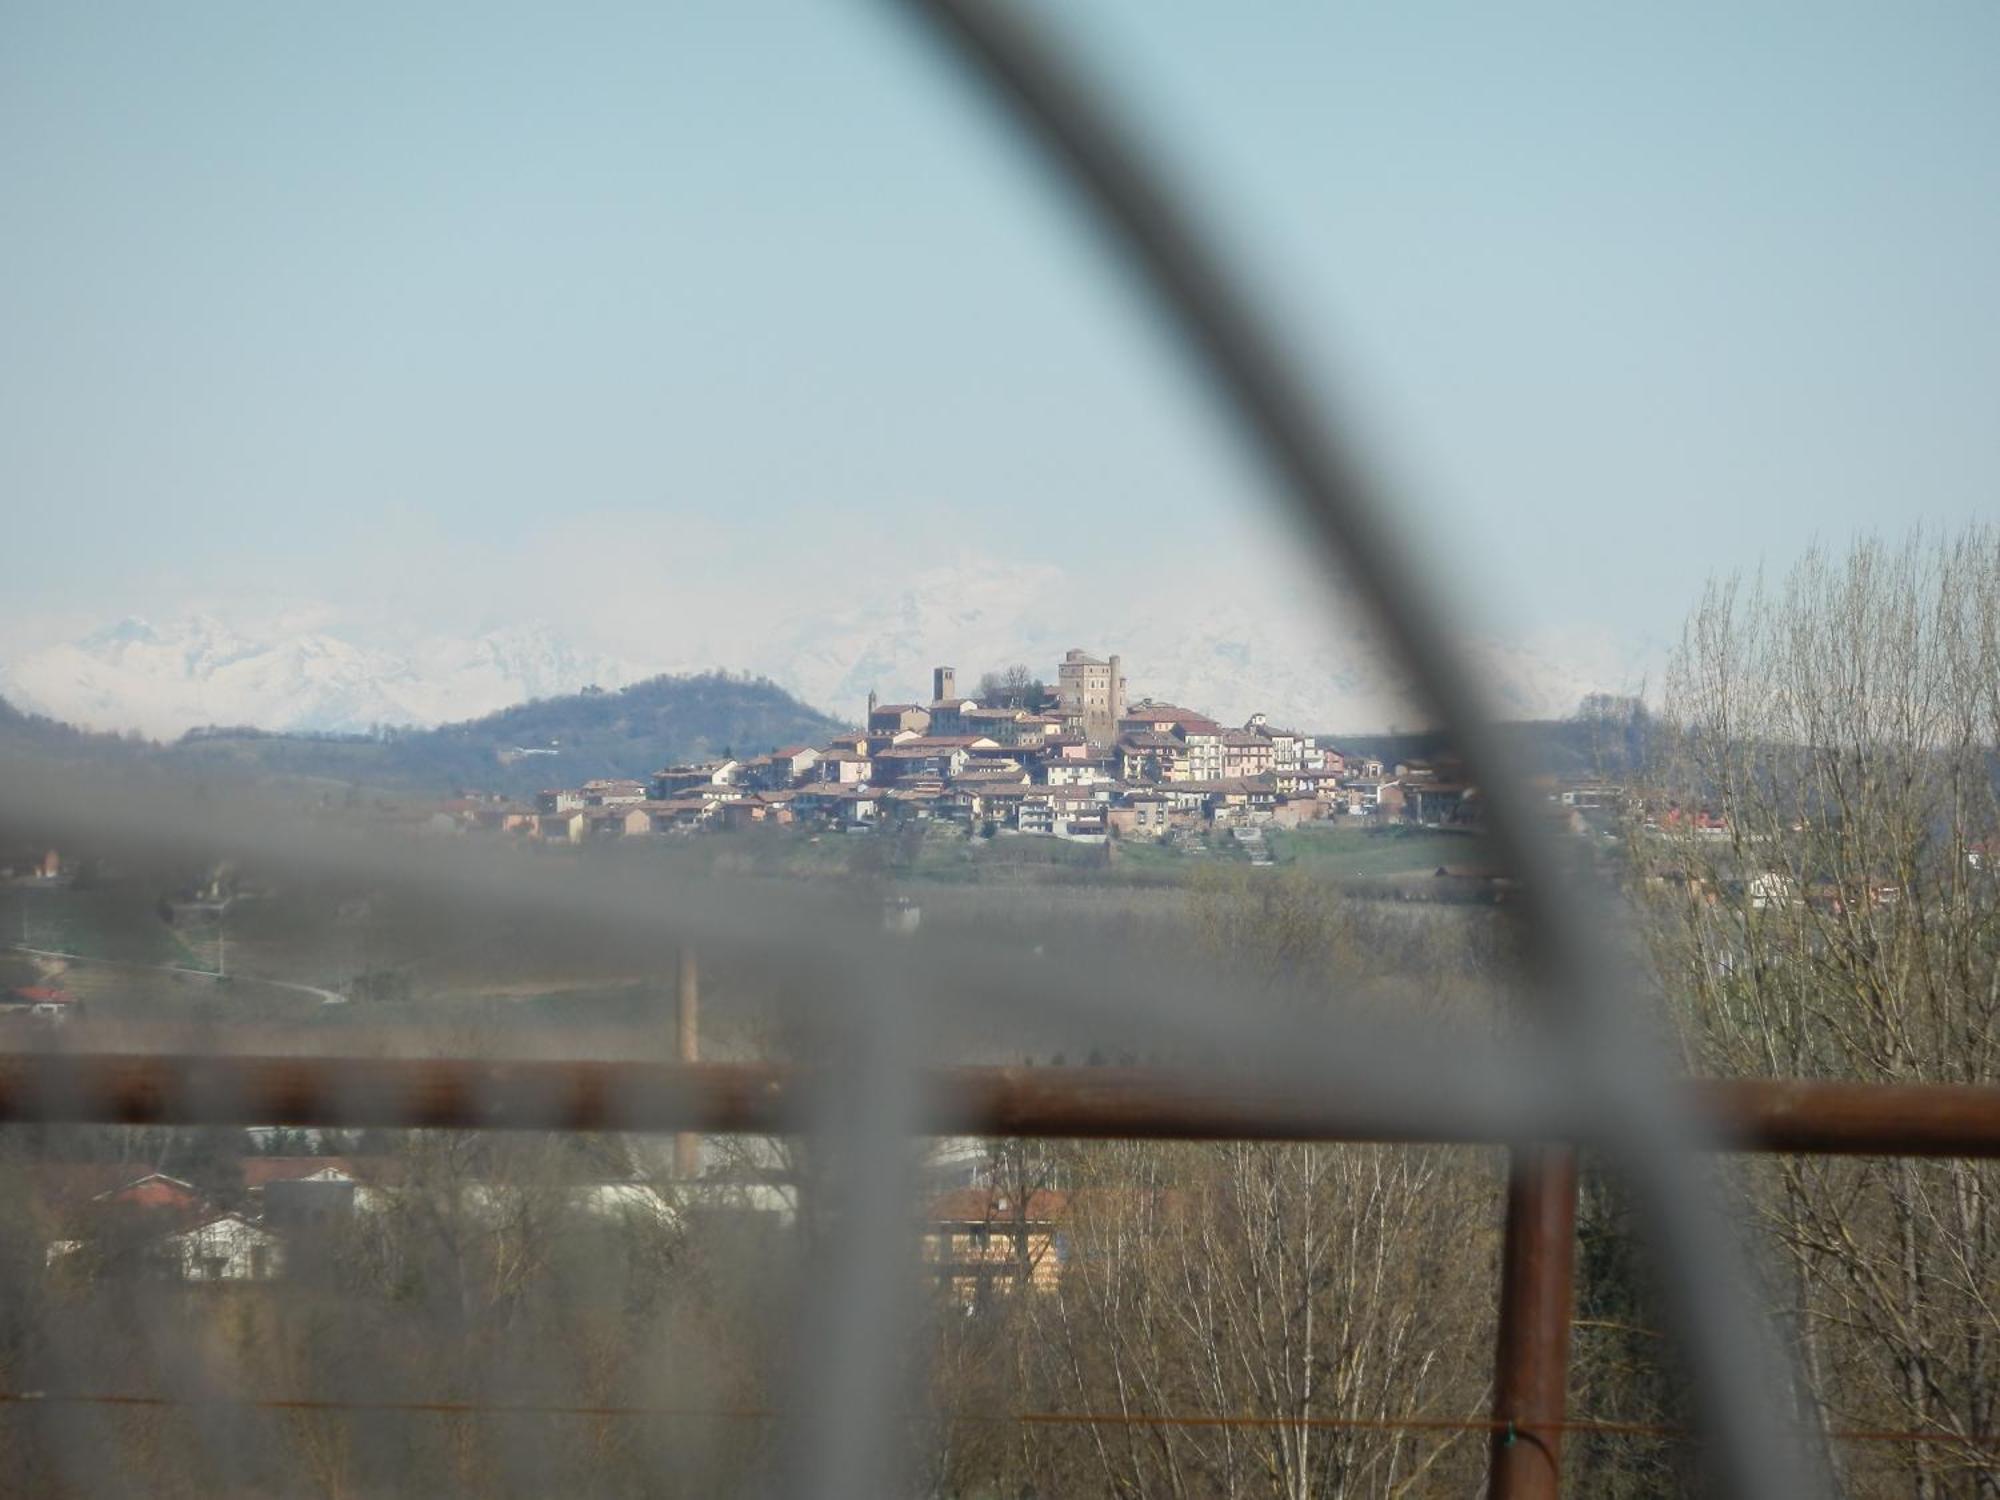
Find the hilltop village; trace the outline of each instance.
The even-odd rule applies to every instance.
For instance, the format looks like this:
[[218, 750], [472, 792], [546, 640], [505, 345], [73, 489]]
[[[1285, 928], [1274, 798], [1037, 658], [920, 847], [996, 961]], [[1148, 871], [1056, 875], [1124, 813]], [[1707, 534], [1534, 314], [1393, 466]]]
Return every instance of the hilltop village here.
[[1473, 827], [1479, 822], [1479, 795], [1450, 762], [1385, 764], [1269, 722], [1262, 713], [1233, 728], [1200, 711], [1147, 698], [1131, 701], [1118, 655], [1105, 660], [1072, 648], [1059, 664], [1053, 688], [1020, 673], [988, 681], [985, 697], [960, 693], [953, 667], [936, 667], [929, 702], [882, 702], [871, 692], [864, 723], [824, 744], [772, 747], [766, 754], [665, 767], [646, 780], [600, 780], [541, 791], [533, 807], [473, 794], [444, 805], [439, 815], [458, 824], [555, 843], [770, 825], [853, 831], [909, 820], [942, 820], [983, 835], [1020, 834], [1089, 842], [1111, 839], [1162, 841], [1223, 826], [1267, 823], [1281, 828], [1328, 817]]

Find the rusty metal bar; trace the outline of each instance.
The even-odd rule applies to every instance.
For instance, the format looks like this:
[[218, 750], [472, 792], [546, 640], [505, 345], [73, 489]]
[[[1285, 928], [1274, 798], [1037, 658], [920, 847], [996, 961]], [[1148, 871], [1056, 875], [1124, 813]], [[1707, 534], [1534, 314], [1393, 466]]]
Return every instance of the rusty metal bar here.
[[[683, 944], [678, 961], [676, 1023], [676, 1061], [684, 1066], [699, 1062], [699, 969], [694, 947]], [[676, 1134], [674, 1145], [675, 1176], [688, 1181], [700, 1174], [700, 1136], [690, 1130]]]
[[1576, 1218], [1577, 1164], [1573, 1149], [1538, 1145], [1515, 1148], [1510, 1159], [1493, 1414], [1496, 1427], [1490, 1439], [1489, 1500], [1556, 1500], [1560, 1492], [1561, 1433], [1566, 1416]]
[[2000, 1153], [2000, 1086], [1778, 1079], [1700, 1080], [1688, 1086], [1696, 1108], [1719, 1141], [1733, 1149], [1773, 1153], [1939, 1157], [1989, 1157]]
[[[0, 1053], [0, 1122], [424, 1127], [778, 1134], [795, 1130], [804, 1118], [814, 1070], [763, 1064], [91, 1053], [23, 1049]], [[1267, 1084], [1152, 1068], [989, 1068], [932, 1068], [923, 1079], [926, 1133], [1046, 1137], [1507, 1143], [1503, 1120], [1388, 1109], [1381, 1101], [1298, 1094]], [[2000, 1087], [1936, 1085], [1754, 1080], [1696, 1080], [1680, 1087], [1707, 1141], [1722, 1150], [1810, 1154], [2000, 1157]]]

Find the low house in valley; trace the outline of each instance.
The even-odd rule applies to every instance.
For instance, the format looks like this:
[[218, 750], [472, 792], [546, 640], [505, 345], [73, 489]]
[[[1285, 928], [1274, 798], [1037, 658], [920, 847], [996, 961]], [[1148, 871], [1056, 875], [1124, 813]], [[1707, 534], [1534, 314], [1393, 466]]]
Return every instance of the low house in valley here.
[[1192, 794], [1199, 799], [1201, 810], [1212, 821], [1241, 821], [1253, 815], [1271, 813], [1279, 797], [1272, 777], [1262, 776], [1253, 778], [1222, 778], [1178, 784], [1169, 790], [1178, 798]]
[[284, 1243], [280, 1236], [236, 1213], [219, 1213], [183, 1231], [164, 1236], [152, 1250], [153, 1263], [167, 1275], [190, 1283], [236, 1283], [269, 1281], [283, 1273]]
[[843, 785], [831, 783], [819, 783], [796, 790], [791, 802], [794, 818], [837, 829], [862, 828], [876, 822], [884, 797], [883, 789], [870, 785]]
[[873, 772], [872, 758], [864, 751], [843, 747], [823, 750], [812, 769], [813, 780], [844, 785], [860, 784], [871, 780]]
[[1318, 820], [1326, 814], [1326, 805], [1313, 795], [1279, 791], [1270, 810], [1271, 821], [1281, 828], [1294, 828], [1303, 823]]
[[1107, 808], [1105, 815], [1107, 827], [1121, 837], [1149, 840], [1158, 840], [1165, 837], [1171, 827], [1190, 820], [1186, 814], [1175, 815], [1170, 797], [1160, 792], [1135, 791], [1127, 793], [1119, 803]]
[[647, 784], [638, 780], [622, 779], [596, 779], [586, 781], [580, 789], [582, 804], [588, 807], [602, 807], [646, 801], [648, 793]]
[[646, 810], [648, 803], [642, 801], [634, 804], [624, 804], [593, 809], [587, 815], [587, 836], [592, 838], [650, 834], [653, 830], [651, 816]]
[[949, 780], [961, 774], [974, 754], [1002, 751], [996, 742], [984, 736], [916, 737], [878, 753], [874, 759], [874, 779], [885, 784], [904, 784], [924, 779]]
[[973, 1306], [991, 1297], [1026, 1289], [1046, 1292], [1058, 1283], [1067, 1251], [1060, 1228], [1069, 1203], [1067, 1193], [1043, 1189], [1020, 1195], [989, 1187], [966, 1187], [939, 1195], [928, 1206], [922, 1257], [925, 1271], [941, 1290], [961, 1305]]
[[1359, 816], [1398, 816], [1403, 804], [1402, 789], [1396, 779], [1380, 776], [1348, 776], [1338, 783], [1339, 799], [1348, 814]]
[[720, 809], [729, 804], [717, 796], [696, 794], [671, 798], [643, 804], [640, 810], [647, 815], [651, 833], [658, 834], [683, 832], [707, 826], [717, 820]]
[[270, 1280], [281, 1273], [284, 1249], [278, 1236], [242, 1213], [219, 1212], [191, 1182], [159, 1172], [130, 1176], [128, 1181], [109, 1186], [79, 1201], [73, 1184], [55, 1176], [35, 1194], [36, 1217], [46, 1233], [44, 1261], [53, 1273], [144, 1276], [191, 1282], [242, 1282]]
[[1105, 814], [1110, 802], [1110, 784], [1092, 786], [1036, 785], [1024, 789], [1015, 814], [1015, 825], [1020, 832], [1068, 837], [1096, 837], [1106, 832]]
[[734, 802], [719, 804], [719, 815], [722, 828], [737, 830], [759, 825], [780, 826], [790, 824], [794, 816], [792, 804], [797, 794], [789, 789], [758, 793]]
[[1345, 804], [1340, 792], [1341, 773], [1324, 769], [1296, 769], [1274, 768], [1272, 775], [1274, 785], [1282, 795], [1314, 796], [1323, 802]]
[[357, 1214], [380, 1211], [388, 1201], [378, 1179], [385, 1166], [380, 1160], [370, 1160], [366, 1173], [355, 1161], [342, 1157], [276, 1157], [247, 1157], [243, 1163], [244, 1187], [261, 1223], [279, 1233], [320, 1232]]
[[652, 800], [666, 800], [683, 793], [733, 785], [741, 764], [733, 758], [696, 765], [682, 765], [669, 767], [655, 773], [652, 779]]
[[1481, 806], [1476, 789], [1461, 781], [1444, 781], [1432, 778], [1405, 782], [1403, 786], [1403, 814], [1410, 821], [1427, 825], [1466, 824], [1477, 822]]
[[745, 785], [758, 790], [780, 789], [789, 787], [809, 772], [820, 757], [820, 750], [804, 746], [789, 746], [777, 749], [746, 764], [740, 779]]
[[587, 835], [590, 821], [589, 814], [578, 804], [564, 810], [543, 812], [537, 816], [537, 837], [548, 842], [581, 843]]
[[1085, 786], [1107, 784], [1117, 780], [1118, 759], [1114, 756], [1088, 755], [1042, 761], [1037, 768], [1036, 779], [1049, 786]]
[[955, 776], [964, 764], [966, 757], [963, 749], [951, 748], [905, 746], [883, 751], [875, 759], [875, 776], [878, 781], [887, 785], [900, 785], [926, 779], [944, 780]]
[[1563, 786], [1554, 796], [1565, 806], [1585, 810], [1616, 810], [1622, 808], [1627, 797], [1623, 785], [1592, 779]]

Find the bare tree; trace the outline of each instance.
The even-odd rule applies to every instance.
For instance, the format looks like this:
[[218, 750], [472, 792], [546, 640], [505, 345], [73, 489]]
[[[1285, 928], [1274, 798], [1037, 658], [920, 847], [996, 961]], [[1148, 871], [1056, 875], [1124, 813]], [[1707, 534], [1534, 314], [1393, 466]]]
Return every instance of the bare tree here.
[[[939, 1380], [974, 1417], [955, 1426], [945, 1492], [1313, 1498], [1458, 1493], [1476, 1488], [1484, 1447], [1476, 1436], [1421, 1424], [1479, 1414], [1486, 1404], [1498, 1243], [1499, 1178], [1493, 1154], [1443, 1149], [1125, 1142], [1001, 1147], [991, 1167], [995, 1191], [1025, 1222], [994, 1223], [995, 1237], [1013, 1232], [1017, 1258], [1054, 1251], [1059, 1272], [1028, 1266], [998, 1285], [1014, 1289], [942, 1331]], [[1190, 890], [1184, 927], [1201, 945], [1230, 962], [1232, 1006], [1389, 1004], [1461, 1021], [1491, 997], [1495, 949], [1481, 929], [1499, 913], [1385, 912], [1295, 872], [1263, 878], [1219, 868]], [[1061, 1211], [1054, 1240], [1031, 1241], [1024, 1218], [1031, 1192], [1054, 1184]], [[1005, 1406], [1058, 1416], [996, 1431], [976, 1414]]]
[[1477, 1411], [1485, 1388], [1495, 1238], [1491, 1164], [1468, 1154], [1438, 1150], [1252, 1145], [1174, 1147], [1123, 1143], [1078, 1150], [1065, 1234], [1067, 1265], [1054, 1290], [1029, 1300], [1030, 1387], [1057, 1409], [1106, 1417], [1078, 1426], [1029, 1430], [1029, 1468], [1046, 1492], [1283, 1497], [1447, 1492], [1473, 1486], [1480, 1446], [1461, 1433], [1406, 1430], [1399, 1422]]
[[976, 685], [974, 696], [983, 706], [1038, 710], [1048, 696], [1046, 686], [1025, 664], [1016, 664], [1003, 669], [984, 673]]
[[[1863, 542], [1843, 559], [1812, 551], [1782, 585], [1715, 583], [1691, 621], [1667, 690], [1665, 770], [1633, 821], [1632, 845], [1658, 971], [1680, 1010], [1691, 1062], [1708, 1072], [1893, 1081], [1994, 1083], [2000, 1071], [2000, 908], [1995, 885], [1996, 749], [2000, 749], [2000, 537], [1982, 527], [1945, 541]], [[1843, 1477], [1854, 1494], [2000, 1495], [2000, 1470], [1991, 1451], [2000, 1302], [2000, 1247], [1992, 1210], [1996, 1171], [1983, 1163], [1780, 1159], [1744, 1173], [1751, 1203], [1790, 1271], [1776, 1310], [1797, 1328], [1819, 1419], [1924, 1433], [1933, 1440], [1848, 1457]]]

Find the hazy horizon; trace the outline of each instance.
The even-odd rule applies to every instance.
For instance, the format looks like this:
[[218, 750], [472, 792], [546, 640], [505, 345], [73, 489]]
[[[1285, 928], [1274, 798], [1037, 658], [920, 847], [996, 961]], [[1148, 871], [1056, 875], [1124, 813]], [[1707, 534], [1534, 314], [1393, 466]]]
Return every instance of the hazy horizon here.
[[[276, 13], [240, 3], [173, 11], [0, 6], [0, 168], [12, 190], [0, 252], [0, 488], [8, 495], [16, 606], [0, 631], [0, 689], [82, 634], [129, 615], [322, 635], [390, 652], [540, 626], [580, 658], [761, 670], [811, 698], [936, 655], [973, 672], [1064, 642], [1158, 658], [1154, 680], [1219, 683], [1231, 658], [1296, 709], [1318, 673], [1339, 705], [1343, 630], [1265, 500], [1260, 479], [1171, 358], [1128, 289], [978, 98], [884, 10], [858, 7], [610, 7], [582, 20], [521, 7]], [[1683, 7], [1670, 15], [1531, 8], [1174, 10], [1119, 1], [1060, 16], [1171, 153], [1386, 469], [1403, 518], [1482, 649], [1530, 662], [1560, 691], [1643, 679], [1712, 572], [1785, 565], [1813, 538], [1987, 517], [2000, 467], [1987, 394], [2000, 385], [2000, 13], [1965, 3], [1911, 17], [1856, 6]], [[805, 650], [813, 620], [836, 622], [844, 661], [759, 660]], [[927, 593], [942, 568], [982, 591], [970, 618]], [[920, 614], [935, 637], [913, 658], [900, 626]]]

